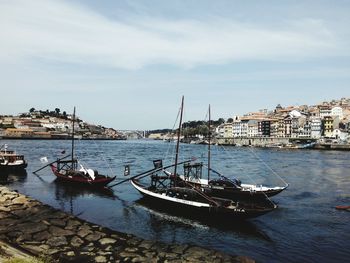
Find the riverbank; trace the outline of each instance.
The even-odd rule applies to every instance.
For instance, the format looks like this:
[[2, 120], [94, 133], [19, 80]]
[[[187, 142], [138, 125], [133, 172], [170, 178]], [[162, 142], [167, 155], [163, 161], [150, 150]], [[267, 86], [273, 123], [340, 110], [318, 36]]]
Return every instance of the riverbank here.
[[255, 137], [257, 138], [251, 137], [253, 138], [219, 138], [216, 143], [219, 145], [228, 146], [244, 146], [242, 147], [248, 146], [262, 148], [272, 148], [295, 149], [306, 149], [327, 150], [350, 151], [350, 144], [330, 143], [317, 143], [317, 139], [311, 139], [303, 138], [305, 139], [287, 138], [261, 137]]
[[144, 240], [135, 236], [118, 232], [80, 219], [74, 216], [51, 207], [31, 198], [10, 190], [6, 187], [0, 187], [0, 239], [11, 248], [29, 256], [37, 256], [50, 258], [54, 261], [61, 262], [182, 262], [255, 262], [247, 257], [233, 256], [220, 252], [190, 245], [167, 244], [155, 241]]

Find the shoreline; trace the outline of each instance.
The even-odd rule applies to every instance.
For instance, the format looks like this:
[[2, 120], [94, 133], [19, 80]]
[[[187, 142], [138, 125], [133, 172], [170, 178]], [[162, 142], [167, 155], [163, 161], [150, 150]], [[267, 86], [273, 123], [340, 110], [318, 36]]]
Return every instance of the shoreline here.
[[28, 256], [45, 257], [51, 258], [55, 262], [171, 262], [234, 262], [248, 263], [256, 261], [244, 256], [234, 256], [221, 252], [188, 244], [167, 244], [156, 241], [145, 240], [132, 235], [119, 232], [86, 221], [21, 194], [4, 186], [0, 186], [0, 250], [4, 250], [4, 244], [11, 248], [14, 254], [9, 256], [16, 256], [16, 250]]

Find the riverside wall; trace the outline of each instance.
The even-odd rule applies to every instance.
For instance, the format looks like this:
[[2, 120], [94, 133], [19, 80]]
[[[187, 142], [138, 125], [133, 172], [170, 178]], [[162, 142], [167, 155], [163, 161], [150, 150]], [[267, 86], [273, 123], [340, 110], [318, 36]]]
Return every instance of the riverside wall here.
[[235, 256], [191, 245], [167, 244], [155, 241], [144, 240], [133, 235], [122, 233], [85, 221], [74, 216], [51, 207], [31, 198], [10, 190], [6, 187], [0, 186], [0, 240], [29, 255], [50, 259], [53, 262], [135, 262], [241, 262], [247, 263], [255, 261], [247, 257]]
[[264, 147], [274, 145], [285, 145], [289, 143], [289, 138], [266, 137], [256, 137], [248, 138], [244, 137], [246, 138], [218, 138], [216, 142], [220, 145], [236, 145], [247, 146]]

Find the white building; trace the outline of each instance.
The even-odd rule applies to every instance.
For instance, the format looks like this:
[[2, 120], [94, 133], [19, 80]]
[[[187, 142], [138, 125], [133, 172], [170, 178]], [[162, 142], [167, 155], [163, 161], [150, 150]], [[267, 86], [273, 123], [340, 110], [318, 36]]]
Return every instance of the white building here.
[[339, 117], [339, 119], [342, 119], [343, 117], [343, 109], [341, 107], [335, 106], [337, 107], [333, 107], [331, 110], [330, 116]]
[[233, 136], [233, 123], [225, 123], [224, 126], [224, 137], [227, 138], [232, 138]]
[[259, 135], [259, 128], [258, 121], [256, 120], [249, 120], [247, 123], [248, 127], [247, 136], [250, 137], [258, 137]]
[[225, 124], [222, 124], [218, 126], [215, 131], [217, 135], [217, 137], [221, 138], [225, 137]]
[[310, 135], [312, 139], [313, 138], [317, 139], [321, 138], [322, 132], [322, 123], [320, 118], [314, 117], [310, 119], [311, 123], [311, 131]]
[[331, 116], [332, 111], [331, 108], [327, 107], [323, 107], [321, 108], [320, 109], [320, 118], [322, 119], [327, 116]]

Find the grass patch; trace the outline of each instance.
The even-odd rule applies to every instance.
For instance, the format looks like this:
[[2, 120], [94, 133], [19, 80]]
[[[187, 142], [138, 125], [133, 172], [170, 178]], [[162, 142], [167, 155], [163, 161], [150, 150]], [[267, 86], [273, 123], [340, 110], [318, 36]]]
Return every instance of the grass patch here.
[[32, 257], [28, 258], [24, 258], [26, 259], [20, 258], [10, 258], [3, 261], [3, 263], [50, 263], [53, 261], [50, 259], [45, 258], [47, 259], [40, 257], [41, 258]]

